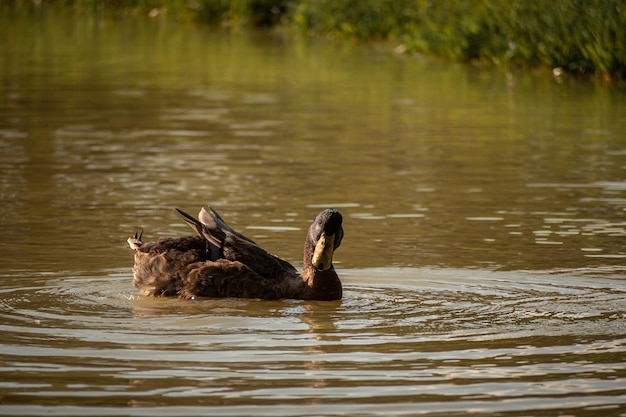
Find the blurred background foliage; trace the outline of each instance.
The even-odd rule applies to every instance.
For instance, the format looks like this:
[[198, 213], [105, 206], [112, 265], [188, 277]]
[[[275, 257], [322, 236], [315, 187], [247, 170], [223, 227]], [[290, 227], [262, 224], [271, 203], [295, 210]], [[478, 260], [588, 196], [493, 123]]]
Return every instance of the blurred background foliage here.
[[259, 27], [278, 27], [301, 31], [310, 35], [347, 39], [389, 42], [398, 53], [421, 53], [458, 61], [487, 62], [495, 64], [522, 67], [548, 67], [556, 70], [579, 74], [592, 74], [608, 80], [615, 78], [626, 79], [626, 1], [621, 0], [327, 0], [3, 0], [2, 4], [10, 7], [27, 8], [56, 7], [82, 12], [87, 12], [149, 15], [154, 18], [172, 18], [191, 21]]

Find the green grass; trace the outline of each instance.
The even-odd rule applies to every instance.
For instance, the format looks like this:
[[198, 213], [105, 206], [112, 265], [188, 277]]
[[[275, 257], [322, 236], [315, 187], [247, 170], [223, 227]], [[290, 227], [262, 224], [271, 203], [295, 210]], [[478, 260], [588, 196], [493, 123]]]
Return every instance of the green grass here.
[[560, 68], [565, 71], [582, 74], [595, 74], [606, 78], [626, 76], [626, 3], [622, 0], [439, 0], [302, 0], [295, 9], [291, 21], [303, 30], [315, 33], [347, 38], [388, 40], [402, 45], [404, 50], [420, 52], [459, 61], [486, 61], [501, 65]]
[[267, 27], [280, 26], [319, 36], [368, 41], [385, 41], [398, 46], [397, 50], [423, 53], [457, 61], [474, 61], [487, 62], [502, 66], [559, 68], [564, 71], [579, 74], [591, 74], [608, 80], [612, 78], [626, 78], [626, 2], [622, 0], [158, 0], [41, 0], [38, 6], [31, 0], [6, 0], [2, 2], [9, 7], [44, 7], [48, 5], [66, 8], [125, 14], [140, 14], [218, 24], [242, 25]]

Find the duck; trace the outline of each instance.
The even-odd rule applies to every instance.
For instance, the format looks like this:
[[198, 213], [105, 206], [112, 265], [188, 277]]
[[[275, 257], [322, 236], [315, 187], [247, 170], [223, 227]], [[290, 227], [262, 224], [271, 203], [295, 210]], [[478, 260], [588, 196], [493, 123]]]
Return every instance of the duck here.
[[213, 208], [202, 207], [197, 219], [177, 208], [176, 210], [196, 234], [192, 236], [174, 237], [164, 237], [152, 242], [142, 242], [143, 231], [128, 238], [127, 242], [134, 253], [133, 284], [142, 296], [178, 296], [185, 299], [195, 299], [201, 297], [226, 297], [273, 300], [288, 299], [331, 301], [342, 299], [342, 285], [333, 265], [334, 252], [340, 245], [344, 235], [342, 214], [334, 208], [323, 209], [311, 223], [305, 239], [301, 272], [288, 262], [266, 251], [249, 238], [231, 228]]

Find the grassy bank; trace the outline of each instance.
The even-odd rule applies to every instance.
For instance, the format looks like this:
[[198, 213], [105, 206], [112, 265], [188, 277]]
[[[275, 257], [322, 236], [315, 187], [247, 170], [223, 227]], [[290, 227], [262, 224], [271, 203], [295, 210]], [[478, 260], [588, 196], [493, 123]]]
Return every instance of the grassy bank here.
[[318, 0], [298, 3], [292, 18], [298, 26], [316, 33], [328, 33], [339, 36], [362, 38], [376, 38], [395, 41], [408, 51], [417, 51], [460, 61], [481, 60], [503, 65], [559, 68], [568, 72], [599, 75], [605, 78], [616, 77], [623, 78], [626, 74], [626, 4], [621, 0], [440, 0], [436, 1], [418, 0], [380, 0], [374, 1]]
[[[74, 9], [141, 14], [213, 23], [224, 23], [258, 26], [284, 26], [315, 35], [370, 41], [385, 41], [393, 43], [400, 52], [418, 52], [458, 61], [479, 61], [509, 66], [558, 68], [562, 71], [579, 74], [591, 74], [609, 80], [613, 78], [626, 78], [626, 3], [620, 0], [383, 0], [41, 0], [38, 7], [49, 5]], [[16, 7], [35, 4], [32, 0], [8, 0]]]

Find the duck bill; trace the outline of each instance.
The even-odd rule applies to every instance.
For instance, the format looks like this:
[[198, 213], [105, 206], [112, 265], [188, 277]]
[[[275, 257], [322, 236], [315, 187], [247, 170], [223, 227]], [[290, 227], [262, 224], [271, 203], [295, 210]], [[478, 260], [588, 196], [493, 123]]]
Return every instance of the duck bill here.
[[334, 250], [334, 242], [335, 238], [334, 234], [328, 235], [324, 232], [322, 232], [321, 236], [316, 245], [314, 253], [312, 259], [312, 263], [315, 268], [319, 270], [325, 270], [329, 269], [332, 265], [332, 258]]

